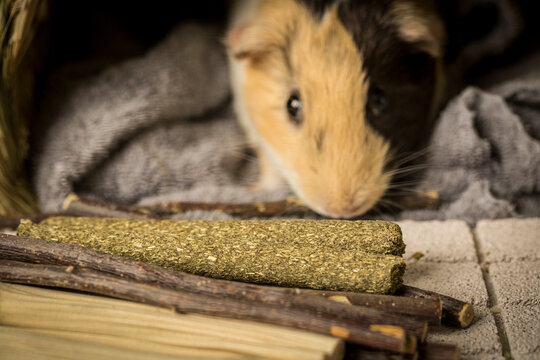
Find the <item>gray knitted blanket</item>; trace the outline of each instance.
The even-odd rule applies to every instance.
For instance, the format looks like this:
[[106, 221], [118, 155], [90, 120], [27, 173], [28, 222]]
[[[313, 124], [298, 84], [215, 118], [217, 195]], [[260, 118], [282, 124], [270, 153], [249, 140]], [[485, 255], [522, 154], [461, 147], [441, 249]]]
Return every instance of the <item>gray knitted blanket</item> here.
[[[69, 70], [52, 77], [41, 106], [39, 122], [33, 130], [36, 135], [31, 160], [33, 174], [32, 181], [43, 211], [58, 211], [65, 197], [72, 192], [122, 204], [146, 204], [168, 200], [185, 201], [229, 201], [276, 200], [288, 195], [290, 190], [284, 189], [271, 193], [255, 194], [247, 190], [247, 186], [257, 175], [255, 160], [247, 149], [243, 136], [230, 109], [226, 58], [218, 30], [192, 24], [183, 24], [144, 56], [111, 66], [98, 74], [76, 79]], [[441, 114], [429, 150], [429, 169], [418, 190], [438, 190], [443, 202], [440, 211], [411, 211], [400, 214], [397, 218], [430, 219], [462, 219], [474, 224], [478, 219], [517, 216], [540, 216], [540, 62], [534, 62], [497, 85], [486, 89], [468, 88], [453, 100]], [[190, 213], [186, 217], [216, 218], [224, 215], [208, 213]]]

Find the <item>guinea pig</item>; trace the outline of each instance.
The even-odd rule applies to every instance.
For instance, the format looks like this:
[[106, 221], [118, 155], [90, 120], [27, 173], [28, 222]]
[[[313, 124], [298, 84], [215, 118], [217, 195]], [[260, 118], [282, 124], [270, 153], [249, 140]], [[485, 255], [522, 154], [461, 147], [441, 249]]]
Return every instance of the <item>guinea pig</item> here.
[[434, 0], [243, 0], [235, 4], [226, 40], [229, 54], [234, 106], [238, 118], [259, 158], [260, 178], [257, 187], [261, 189], [274, 189], [286, 182], [307, 205], [322, 215], [338, 218], [350, 218], [363, 214], [374, 206], [392, 186], [397, 164], [404, 154], [411, 154], [425, 147], [442, 97], [444, 78], [444, 56], [445, 30]]

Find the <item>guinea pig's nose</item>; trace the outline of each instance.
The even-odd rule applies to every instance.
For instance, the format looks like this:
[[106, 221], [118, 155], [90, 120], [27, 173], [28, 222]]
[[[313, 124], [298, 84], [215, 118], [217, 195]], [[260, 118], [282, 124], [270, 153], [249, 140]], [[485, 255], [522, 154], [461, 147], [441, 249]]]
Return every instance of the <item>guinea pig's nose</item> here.
[[366, 205], [364, 202], [352, 202], [344, 204], [337, 204], [324, 206], [323, 210], [323, 215], [329, 216], [335, 218], [351, 218], [359, 215], [367, 211]]

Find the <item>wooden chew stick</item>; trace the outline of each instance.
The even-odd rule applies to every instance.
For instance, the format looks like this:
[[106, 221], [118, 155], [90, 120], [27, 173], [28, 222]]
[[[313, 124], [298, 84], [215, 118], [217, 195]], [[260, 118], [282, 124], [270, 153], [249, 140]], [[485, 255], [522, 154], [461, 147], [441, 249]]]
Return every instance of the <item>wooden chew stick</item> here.
[[[279, 201], [262, 202], [232, 203], [176, 202], [167, 202], [145, 206], [125, 206], [79, 197], [72, 193], [64, 201], [63, 210], [72, 215], [89, 216], [114, 216], [118, 213], [120, 217], [140, 218], [144, 216], [150, 218], [165, 218], [190, 211], [217, 211], [240, 218], [265, 218], [277, 216], [303, 216], [315, 213], [297, 198], [292, 197]], [[402, 196], [395, 200], [399, 208], [404, 210], [427, 209], [436, 210], [439, 206], [439, 199], [437, 191]]]
[[158, 204], [146, 206], [132, 206], [118, 205], [102, 201], [80, 197], [74, 194], [70, 194], [64, 201], [63, 208], [66, 214], [80, 216], [118, 217], [139, 219], [144, 218], [162, 219], [175, 215], [185, 213], [189, 211], [216, 211], [240, 218], [264, 218], [276, 216], [302, 216], [314, 213], [298, 199], [290, 197], [282, 201], [234, 203], [190, 202], [166, 202]]
[[185, 220], [139, 220], [108, 218], [88, 218], [59, 217], [46, 219], [38, 225], [24, 219], [18, 229], [18, 235], [47, 239], [81, 245], [114, 255], [118, 255], [172, 269], [215, 278], [291, 287], [383, 293], [392, 293], [401, 286], [405, 263], [401, 256], [404, 250], [400, 228], [395, 224], [383, 221], [297, 220], [227, 220], [223, 221]]
[[24, 219], [29, 220], [33, 222], [39, 222], [47, 218], [57, 216], [61, 216], [66, 214], [58, 213], [48, 213], [46, 214], [38, 214], [16, 215], [0, 215], [0, 229], [15, 229], [19, 226], [20, 222]]
[[341, 338], [350, 342], [374, 348], [403, 353], [414, 353], [416, 349], [416, 340], [400, 327], [388, 325], [373, 325], [368, 328], [322, 316], [314, 316], [310, 312], [293, 308], [230, 299], [176, 291], [117, 277], [102, 272], [69, 266], [30, 264], [0, 259], [0, 280], [8, 282], [56, 287], [77, 290], [174, 309], [175, 311], [257, 321], [301, 329]]
[[460, 348], [456, 346], [447, 344], [443, 344], [431, 343], [428, 342], [421, 345], [418, 350], [419, 355], [421, 359], [430, 360], [455, 360], [459, 359], [460, 355]]
[[335, 301], [361, 306], [365, 306], [378, 309], [383, 311], [406, 315], [429, 322], [431, 324], [436, 325], [441, 324], [442, 314], [442, 301], [438, 298], [434, 297], [418, 298], [400, 296], [347, 292], [331, 291], [327, 292], [319, 290], [301, 289], [297, 291], [301, 294], [310, 294], [323, 296]]
[[415, 360], [419, 359], [418, 351], [413, 354], [399, 354], [391, 352], [385, 351], [376, 350], [367, 348], [353, 344], [346, 344], [345, 360]]
[[384, 351], [378, 351], [371, 349], [367, 349], [357, 345], [351, 344], [347, 344], [346, 356], [345, 359], [380, 360], [407, 360], [411, 359], [434, 360], [455, 360], [459, 359], [460, 353], [459, 347], [453, 345], [432, 343], [427, 342], [418, 346], [418, 352], [412, 355], [408, 354], [400, 354]]
[[391, 314], [386, 314], [374, 309], [357, 306], [351, 306], [337, 303], [316, 295], [301, 295], [304, 290], [264, 286], [232, 281], [213, 279], [165, 269], [145, 263], [105, 254], [81, 246], [0, 234], [0, 258], [25, 262], [34, 263], [82, 267], [146, 283], [150, 283], [169, 288], [201, 294], [301, 308], [324, 314], [340, 319], [353, 321], [359, 324], [377, 324], [400, 325], [423, 341], [426, 337], [428, 328], [425, 322]]
[[400, 196], [395, 200], [400, 209], [405, 210], [417, 210], [421, 209], [432, 210], [437, 210], [440, 206], [440, 200], [438, 192], [433, 190], [426, 192]]
[[89, 199], [81, 198], [75, 194], [71, 194], [66, 197], [63, 203], [62, 207], [65, 213], [74, 216], [101, 217], [111, 217], [137, 219], [158, 219], [162, 217], [154, 213], [141, 207], [118, 205], [111, 203]]
[[189, 211], [218, 211], [235, 217], [244, 218], [264, 218], [278, 216], [304, 216], [310, 214], [314, 214], [314, 212], [306, 206], [297, 198], [289, 198], [279, 201], [239, 203], [213, 203], [191, 202], [168, 202], [142, 207], [152, 213], [166, 218], [173, 215], [185, 213]]
[[400, 290], [399, 294], [407, 297], [416, 298], [439, 298], [442, 303], [442, 322], [459, 327], [464, 328], [468, 327], [474, 319], [474, 310], [471, 304], [461, 301], [451, 297], [426, 290], [404, 285]]
[[[138, 219], [164, 219], [191, 211], [218, 211], [239, 218], [266, 218], [278, 216], [303, 216], [315, 213], [296, 198], [289, 198], [280, 201], [264, 202], [230, 203], [177, 202], [166, 202], [158, 204], [145, 206], [126, 206], [79, 197], [71, 193], [64, 201], [62, 213], [52, 213], [4, 216], [0, 215], [0, 228], [15, 229], [19, 224], [21, 219], [28, 219], [36, 223], [49, 217], [62, 216], [111, 217]], [[439, 206], [438, 193], [432, 192], [409, 195], [401, 197], [396, 200], [398, 208], [403, 210], [426, 209], [436, 210]]]

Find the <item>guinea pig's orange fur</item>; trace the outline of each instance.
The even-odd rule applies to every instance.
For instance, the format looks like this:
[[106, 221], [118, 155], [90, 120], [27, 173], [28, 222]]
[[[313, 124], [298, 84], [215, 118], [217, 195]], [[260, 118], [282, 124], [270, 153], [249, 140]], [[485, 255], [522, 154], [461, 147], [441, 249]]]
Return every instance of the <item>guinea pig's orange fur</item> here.
[[[365, 109], [369, 80], [363, 70], [361, 53], [332, 8], [320, 19], [315, 19], [307, 9], [293, 0], [259, 0], [251, 15], [229, 33], [228, 42], [231, 55], [232, 79], [237, 114], [259, 156], [261, 163], [261, 185], [268, 188], [279, 184], [279, 178], [285, 179], [298, 196], [314, 210], [326, 216], [349, 218], [363, 213], [373, 207], [387, 189], [391, 176], [384, 171], [391, 147], [365, 120]], [[303, 121], [300, 125], [290, 122], [286, 106], [287, 100], [295, 89], [301, 94]], [[408, 33], [414, 37], [418, 33]]]

